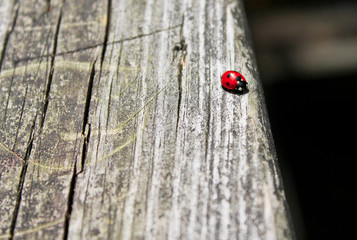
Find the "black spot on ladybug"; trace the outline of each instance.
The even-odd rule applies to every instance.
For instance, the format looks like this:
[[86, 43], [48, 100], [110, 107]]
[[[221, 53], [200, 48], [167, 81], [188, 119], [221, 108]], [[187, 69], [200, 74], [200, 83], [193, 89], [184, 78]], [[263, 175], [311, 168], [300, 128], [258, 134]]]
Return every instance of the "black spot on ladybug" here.
[[240, 81], [241, 80], [241, 76], [235, 78], [237, 79], [235, 80]]
[[230, 78], [231, 74], [229, 74], [228, 73], [227, 78]]
[[227, 81], [226, 85], [229, 86], [229, 83]]

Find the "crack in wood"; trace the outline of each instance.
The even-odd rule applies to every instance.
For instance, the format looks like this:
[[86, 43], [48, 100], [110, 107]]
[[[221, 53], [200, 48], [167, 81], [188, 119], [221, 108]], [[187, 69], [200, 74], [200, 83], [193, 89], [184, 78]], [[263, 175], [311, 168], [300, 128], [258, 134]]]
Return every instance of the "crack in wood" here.
[[107, 7], [106, 20], [105, 31], [104, 35], [103, 46], [101, 54], [100, 67], [101, 70], [102, 68], [102, 67], [106, 51], [108, 42], [109, 34], [110, 23], [111, 13], [111, 7], [112, 3], [111, 0], [107, 0]]
[[177, 115], [176, 128], [176, 134], [178, 130], [179, 121], [180, 117], [180, 112], [182, 97], [182, 85], [183, 65], [180, 60], [178, 67], [178, 74], [177, 78], [178, 92], [177, 111]]
[[23, 102], [21, 108], [21, 112], [20, 116], [16, 130], [15, 138], [13, 146], [13, 151], [15, 148], [15, 147], [18, 137], [19, 130], [21, 125], [21, 122], [23, 118], [25, 105], [28, 91], [28, 84], [26, 85], [25, 94], [23, 98]]
[[10, 38], [10, 36], [14, 30], [17, 21], [20, 5], [18, 2], [18, 0], [15, 0], [13, 9], [14, 15], [12, 19], [12, 23], [10, 28], [6, 33], [4, 39], [3, 48], [1, 49], [0, 56], [0, 73], [2, 69], [2, 66], [5, 56], [6, 49]]
[[56, 25], [55, 32], [53, 39], [53, 47], [50, 62], [50, 70], [47, 78], [47, 82], [45, 90], [44, 103], [41, 121], [40, 122], [40, 131], [42, 131], [42, 130], [46, 116], [47, 111], [49, 102], [49, 95], [51, 88], [53, 78], [54, 68], [54, 64], [56, 55], [58, 38], [62, 17], [62, 6], [61, 6], [58, 17]]
[[82, 134], [84, 134], [88, 123], [89, 112], [91, 99], [92, 99], [92, 95], [94, 80], [96, 70], [95, 69], [96, 60], [95, 59], [91, 66], [90, 74], [88, 82], [86, 98], [85, 102], [85, 106], [83, 115]]
[[[211, 130], [211, 126], [210, 124], [212, 116], [210, 115], [212, 114], [211, 111], [208, 111], [208, 116], [206, 125], [205, 138], [205, 159], [207, 166], [208, 164], [208, 153], [210, 136]], [[211, 109], [211, 85], [209, 81], [208, 84], [207, 109]], [[211, 74], [211, 69], [210, 65], [211, 65], [209, 62], [208, 75], [209, 77]]]
[[28, 165], [27, 164], [23, 164], [21, 172], [17, 190], [16, 201], [12, 217], [9, 231], [10, 237], [9, 235], [9, 240], [12, 240], [14, 236], [14, 233], [17, 219], [21, 202], [22, 197], [22, 193], [25, 179], [26, 174]]
[[[160, 29], [147, 33], [145, 33], [130, 37], [119, 39], [121, 40], [116, 40], [109, 42], [106, 43], [106, 46], [112, 45], [135, 40], [145, 37], [147, 37], [160, 33], [167, 31], [170, 31], [174, 29], [180, 28], [182, 24], [178, 24], [164, 29]], [[71, 54], [88, 50], [99, 47], [104, 47], [105, 43], [106, 42], [102, 42], [91, 45], [85, 47], [77, 48], [76, 49], [63, 52], [57, 52], [55, 56], [61, 56], [69, 54]], [[26, 61], [36, 60], [36, 59], [52, 57], [55, 55], [52, 54], [48, 54], [46, 55], [36, 56], [17, 59], [15, 62], [18, 63]]]
[[47, 13], [51, 11], [52, 9], [51, 0], [45, 0], [46, 2], [46, 11]]
[[20, 178], [17, 189], [16, 200], [16, 202], [14, 208], [10, 225], [9, 231], [10, 237], [9, 235], [9, 240], [12, 240], [14, 236], [17, 219], [21, 203], [23, 189], [27, 170], [28, 166], [28, 160], [31, 154], [34, 138], [34, 131], [36, 123], [36, 116], [31, 127], [29, 140], [28, 141], [28, 145], [26, 151], [25, 156], [23, 159], [23, 163], [21, 171]]
[[85, 131], [83, 134], [83, 142], [84, 140], [82, 147], [81, 164], [81, 168], [79, 173], [78, 174], [84, 171], [84, 168], [87, 155], [88, 147], [89, 139], [90, 141], [91, 125], [87, 123]]
[[180, 26], [180, 45], [174, 47], [174, 51], [177, 52], [179, 51], [183, 53], [182, 54], [178, 63], [178, 74], [177, 78], [178, 88], [178, 95], [177, 112], [176, 131], [177, 134], [180, 116], [180, 113], [182, 97], [182, 85], [183, 71], [185, 64], [187, 51], [187, 45], [183, 36], [184, 20], [184, 14], [182, 17], [182, 22]]
[[73, 204], [73, 200], [75, 192], [77, 176], [84, 171], [84, 167], [88, 149], [88, 145], [90, 138], [91, 126], [88, 122], [89, 114], [90, 104], [92, 97], [93, 84], [94, 80], [95, 72], [95, 65], [97, 60], [94, 60], [91, 66], [90, 76], [89, 78], [87, 90], [85, 106], [84, 110], [83, 119], [82, 131], [83, 141], [81, 157], [81, 169], [77, 174], [77, 161], [75, 162], [71, 179], [69, 191], [68, 195], [67, 208], [65, 216], [63, 239], [64, 240], [68, 238], [69, 229], [69, 225]]
[[110, 117], [110, 112], [111, 98], [113, 86], [113, 77], [110, 82], [110, 84], [108, 96], [107, 112], [106, 121], [106, 125], [105, 129], [108, 130], [109, 119]]
[[74, 195], [75, 193], [75, 188], [77, 177], [77, 172], [76, 161], [74, 165], [74, 166], [70, 183], [69, 191], [67, 199], [67, 209], [65, 215], [64, 227], [63, 238], [61, 239], [66, 240], [68, 239], [69, 228], [69, 224], [72, 211]]

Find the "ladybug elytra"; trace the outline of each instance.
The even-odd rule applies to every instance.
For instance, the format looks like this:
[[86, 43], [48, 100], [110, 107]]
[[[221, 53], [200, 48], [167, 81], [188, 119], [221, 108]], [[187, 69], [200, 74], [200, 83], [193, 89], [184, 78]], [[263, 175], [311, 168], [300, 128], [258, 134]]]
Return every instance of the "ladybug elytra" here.
[[234, 71], [227, 71], [222, 75], [221, 80], [222, 87], [226, 90], [234, 92], [241, 93], [247, 92], [247, 84], [248, 84], [244, 77], [241, 73]]

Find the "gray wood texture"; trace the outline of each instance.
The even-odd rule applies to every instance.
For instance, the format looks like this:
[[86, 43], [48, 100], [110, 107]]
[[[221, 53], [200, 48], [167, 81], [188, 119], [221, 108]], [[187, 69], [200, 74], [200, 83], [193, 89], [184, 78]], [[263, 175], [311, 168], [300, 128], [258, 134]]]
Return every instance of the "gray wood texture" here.
[[[131, 1], [121, 0], [0, 0], [0, 194], [0, 239], [294, 239], [279, 171], [261, 86], [247, 30], [247, 25], [241, 1], [225, 0], [194, 1], [152, 0]], [[249, 93], [237, 95], [226, 92], [220, 86], [220, 75], [231, 69], [241, 72], [248, 81]]]

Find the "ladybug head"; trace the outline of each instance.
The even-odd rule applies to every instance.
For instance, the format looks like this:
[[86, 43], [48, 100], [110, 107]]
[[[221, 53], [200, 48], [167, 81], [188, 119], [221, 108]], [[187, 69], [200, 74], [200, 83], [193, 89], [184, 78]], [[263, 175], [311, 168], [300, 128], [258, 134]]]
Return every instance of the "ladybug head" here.
[[238, 81], [235, 90], [241, 93], [246, 92], [247, 90], [247, 82], [243, 81]]

